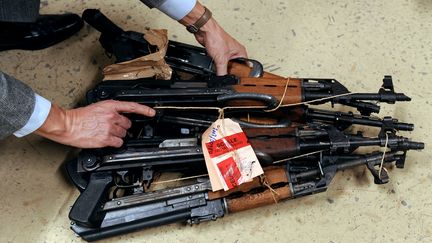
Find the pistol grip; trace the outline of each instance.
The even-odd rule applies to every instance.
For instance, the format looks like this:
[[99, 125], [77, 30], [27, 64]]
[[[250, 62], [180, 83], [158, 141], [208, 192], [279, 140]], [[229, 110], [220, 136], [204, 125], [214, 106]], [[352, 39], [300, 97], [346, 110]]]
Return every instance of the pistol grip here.
[[113, 183], [113, 177], [111, 172], [96, 172], [91, 174], [89, 182], [85, 190], [83, 191], [74, 204], [69, 214], [69, 218], [77, 224], [82, 226], [93, 227], [98, 227], [103, 220], [104, 214], [101, 210], [101, 208], [108, 199], [108, 191], [110, 187]]

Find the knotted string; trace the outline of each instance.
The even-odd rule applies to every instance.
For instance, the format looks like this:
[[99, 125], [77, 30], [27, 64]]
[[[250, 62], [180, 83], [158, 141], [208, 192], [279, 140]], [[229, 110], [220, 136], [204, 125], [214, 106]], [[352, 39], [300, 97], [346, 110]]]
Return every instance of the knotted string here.
[[276, 204], [278, 203], [276, 195], [277, 196], [279, 196], [279, 193], [272, 188], [270, 184], [269, 184], [265, 175], [265, 174], [261, 175], [260, 176], [260, 183], [265, 186], [270, 190], [272, 196], [275, 203]]

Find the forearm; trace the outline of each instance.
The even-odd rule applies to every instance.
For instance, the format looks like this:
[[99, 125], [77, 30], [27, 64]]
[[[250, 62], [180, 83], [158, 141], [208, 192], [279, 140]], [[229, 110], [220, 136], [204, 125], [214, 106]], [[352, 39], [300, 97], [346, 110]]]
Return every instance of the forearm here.
[[199, 2], [195, 0], [164, 0], [160, 1], [154, 0], [140, 0], [148, 6], [157, 8], [172, 18], [178, 21], [186, 27], [191, 27], [187, 29], [195, 34], [196, 40], [207, 49], [207, 53], [213, 58], [217, 73], [217, 75], [226, 75], [228, 63], [229, 60], [241, 57], [247, 57], [247, 53], [245, 47], [227, 33], [217, 22], [211, 15], [210, 11], [206, 12], [204, 6]]
[[12, 134], [18, 137], [26, 136], [28, 134], [33, 133], [54, 141], [67, 145], [83, 148], [96, 148], [108, 146], [119, 147], [124, 143], [122, 139], [127, 134], [126, 130], [131, 127], [131, 122], [125, 117], [121, 115], [122, 112], [139, 114], [145, 116], [155, 116], [155, 111], [149, 107], [133, 102], [107, 101], [99, 102], [85, 107], [68, 110], [63, 109], [40, 96], [34, 93], [30, 87], [12, 77], [0, 72], [0, 139], [4, 138]]
[[[204, 6], [198, 1], [194, 0], [140, 0], [150, 8], [156, 8], [167, 15], [173, 19], [178, 21], [185, 26], [188, 26], [193, 24], [204, 14], [205, 10]], [[211, 17], [211, 22], [215, 23], [216, 21]]]
[[204, 13], [205, 11], [204, 7], [200, 2], [196, 1], [196, 3], [189, 13], [181, 19], [178, 21], [185, 26], [191, 25], [195, 23]]
[[44, 122], [34, 133], [43, 137], [56, 141], [60, 138], [65, 135], [66, 131], [67, 124], [67, 120], [66, 111], [62, 108], [54, 104], [53, 104], [45, 121]]
[[[36, 129], [42, 124], [47, 115], [41, 110], [35, 111], [35, 108], [42, 106], [46, 107], [50, 105], [49, 101], [47, 101], [33, 92], [31, 88], [22, 82], [4, 73], [0, 72], [0, 139], [4, 138], [14, 133], [18, 136], [23, 136], [34, 131]], [[34, 126], [28, 125], [29, 122], [37, 123]], [[44, 109], [49, 111], [49, 107]], [[42, 105], [38, 104], [42, 103]]]

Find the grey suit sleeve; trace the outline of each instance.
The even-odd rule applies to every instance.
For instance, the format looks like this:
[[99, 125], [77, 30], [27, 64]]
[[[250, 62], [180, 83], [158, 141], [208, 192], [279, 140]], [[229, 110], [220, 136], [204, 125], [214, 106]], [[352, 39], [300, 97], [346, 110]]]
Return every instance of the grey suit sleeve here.
[[0, 21], [11, 22], [34, 22], [37, 18], [39, 16], [40, 0], [0, 0]]
[[150, 8], [157, 8], [163, 4], [166, 0], [141, 0], [141, 2], [142, 2]]
[[0, 71], [0, 140], [8, 136], [22, 128], [27, 123], [31, 116], [33, 112], [35, 105], [35, 94], [31, 88], [22, 82]]

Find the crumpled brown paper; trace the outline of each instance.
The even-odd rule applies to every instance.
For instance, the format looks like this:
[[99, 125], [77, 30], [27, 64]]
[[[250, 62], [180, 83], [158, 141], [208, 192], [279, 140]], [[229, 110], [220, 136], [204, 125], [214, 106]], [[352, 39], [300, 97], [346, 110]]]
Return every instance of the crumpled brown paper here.
[[157, 52], [128, 61], [114, 64], [108, 66], [103, 69], [104, 80], [132, 80], [141, 78], [154, 77], [157, 79], [169, 80], [171, 78], [172, 70], [164, 59], [168, 45], [167, 29], [149, 29], [144, 32], [144, 39], [148, 41], [151, 45], [155, 45], [159, 48]]

